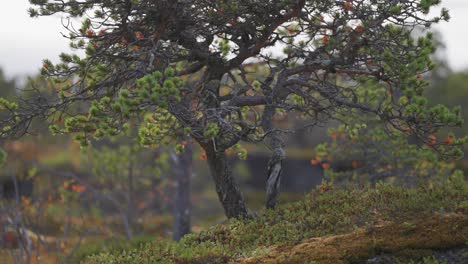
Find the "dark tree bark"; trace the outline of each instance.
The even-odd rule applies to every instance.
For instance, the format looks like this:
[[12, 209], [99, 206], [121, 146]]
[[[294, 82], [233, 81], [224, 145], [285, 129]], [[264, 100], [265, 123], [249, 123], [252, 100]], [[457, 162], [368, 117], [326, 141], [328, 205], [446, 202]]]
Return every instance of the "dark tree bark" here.
[[216, 150], [214, 146], [210, 144], [202, 146], [206, 153], [207, 161], [215, 184], [218, 197], [224, 209], [225, 213], [228, 218], [249, 218], [248, 210], [241, 192], [232, 174], [231, 167], [224, 150]]
[[128, 179], [127, 177], [128, 182], [127, 203], [127, 208], [126, 217], [128, 224], [126, 232], [127, 232], [127, 237], [130, 239], [134, 238], [133, 237], [133, 229], [135, 225], [135, 200], [134, 196], [135, 196], [134, 176], [133, 171], [134, 173], [133, 162], [131, 161], [128, 168]]
[[285, 157], [285, 150], [284, 152], [281, 136], [275, 133], [270, 140], [271, 142], [270, 144], [273, 149], [273, 152], [268, 164], [267, 173], [266, 194], [267, 192], [266, 204], [266, 208], [271, 209], [275, 208], [278, 199], [280, 194], [280, 189], [282, 173], [283, 168], [282, 164]]
[[191, 201], [190, 197], [191, 191], [191, 181], [193, 157], [192, 159], [193, 150], [192, 145], [187, 138], [183, 138], [185, 142], [185, 148], [183, 153], [176, 155], [175, 153], [171, 153], [173, 156], [173, 162], [175, 166], [174, 170], [175, 172], [175, 181], [176, 187], [175, 191], [173, 212], [174, 216], [173, 239], [177, 241], [187, 234], [191, 232]]
[[263, 129], [269, 133], [266, 138], [266, 142], [269, 146], [272, 151], [272, 155], [269, 161], [267, 169], [267, 174], [266, 191], [267, 195], [266, 200], [266, 208], [271, 209], [275, 207], [280, 194], [280, 187], [282, 172], [282, 163], [285, 157], [284, 144], [280, 131], [274, 130], [273, 121], [273, 117], [275, 114], [276, 110], [274, 106], [266, 106], [262, 122]]

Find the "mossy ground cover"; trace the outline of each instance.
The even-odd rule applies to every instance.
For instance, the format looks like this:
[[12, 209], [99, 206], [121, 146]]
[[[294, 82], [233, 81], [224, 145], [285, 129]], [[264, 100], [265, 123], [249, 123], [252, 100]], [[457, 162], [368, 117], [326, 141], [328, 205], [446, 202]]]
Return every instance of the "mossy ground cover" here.
[[[231, 262], [262, 263], [268, 261], [275, 254], [285, 262], [289, 253], [296, 252], [298, 257], [294, 260], [317, 260], [317, 263], [352, 263], [382, 252], [404, 252], [418, 250], [430, 255], [431, 250], [443, 249], [449, 246], [463, 246], [468, 240], [468, 205], [466, 199], [468, 192], [468, 185], [463, 177], [454, 177], [444, 183], [430, 184], [416, 188], [398, 187], [386, 184], [379, 184], [374, 188], [357, 189], [352, 187], [336, 188], [324, 185], [310, 193], [301, 201], [282, 205], [275, 210], [266, 211], [263, 215], [250, 220], [231, 220], [225, 224], [216, 226], [196, 234], [188, 235], [178, 243], [172, 243], [157, 241], [142, 244], [138, 247], [124, 250], [110, 250], [86, 258], [83, 262], [88, 264], [101, 263], [227, 263]], [[322, 250], [312, 250], [311, 245], [321, 239], [329, 239], [333, 245], [334, 251], [324, 245]], [[301, 255], [301, 247], [309, 253]]]
[[308, 239], [296, 245], [281, 245], [271, 247], [267, 253], [262, 255], [238, 260], [242, 264], [277, 263], [311, 263], [336, 264], [355, 263], [372, 257], [378, 254], [389, 254], [396, 257], [397, 262], [409, 263], [413, 260], [431, 256], [434, 250], [441, 250], [462, 245], [467, 238], [468, 230], [468, 216], [459, 214], [450, 214], [448, 215], [436, 215], [413, 222], [389, 223], [368, 228], [363, 228], [353, 232], [345, 234]]

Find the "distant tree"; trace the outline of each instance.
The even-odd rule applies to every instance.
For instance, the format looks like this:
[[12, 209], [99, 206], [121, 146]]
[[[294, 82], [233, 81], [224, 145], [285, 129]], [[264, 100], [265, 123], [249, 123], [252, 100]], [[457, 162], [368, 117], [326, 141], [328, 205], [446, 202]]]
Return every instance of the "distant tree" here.
[[2, 69], [0, 69], [0, 97], [6, 98], [10, 98], [11, 99], [16, 93], [17, 89], [17, 85], [15, 80], [13, 79], [8, 79], [5, 75]]
[[[0, 69], [0, 100], [3, 100], [3, 104], [7, 103], [7, 99], [11, 100], [14, 96], [16, 92], [17, 87], [15, 81], [13, 80], [8, 80], [4, 73], [2, 69]], [[7, 154], [2, 148], [4, 142], [0, 137], [0, 167], [2, 167], [6, 161], [7, 157]], [[2, 119], [7, 118], [7, 114], [0, 112], [0, 119]], [[1, 102], [0, 104], [0, 110], [2, 109]]]
[[[464, 105], [468, 99], [468, 71], [463, 72], [452, 72], [442, 77], [437, 78], [437, 81], [428, 89], [427, 93], [427, 97], [432, 101], [437, 103], [455, 106], [456, 105]], [[468, 116], [468, 108], [462, 108], [462, 116]], [[468, 127], [465, 122], [462, 127], [465, 134], [468, 132]]]
[[[267, 143], [273, 152], [267, 170], [267, 208], [274, 207], [278, 197], [283, 160], [285, 156], [283, 135], [296, 129], [275, 126], [275, 118], [294, 113], [309, 119], [308, 128], [334, 116], [337, 111], [357, 111], [374, 115], [396, 129], [413, 134], [425, 142], [433, 140], [428, 137], [441, 127], [461, 125], [460, 113], [441, 106], [430, 108], [422, 94], [427, 83], [419, 76], [433, 67], [429, 57], [434, 51], [431, 33], [415, 40], [410, 32], [421, 25], [427, 27], [449, 17], [445, 8], [438, 17], [428, 17], [429, 9], [441, 1], [435, 0], [358, 0], [350, 1], [312, 0], [248, 1], [133, 0], [117, 1], [99, 0], [67, 1], [30, 0], [34, 7], [29, 10], [32, 17], [58, 14], [82, 19], [82, 27], [76, 28], [65, 22], [72, 48], [85, 51], [86, 55], [60, 54], [61, 63], [55, 64], [46, 59], [41, 72], [55, 80], [58, 99], [37, 104], [0, 102], [12, 117], [1, 120], [1, 137], [9, 137], [26, 133], [30, 119], [40, 117], [54, 123], [66, 116], [64, 127], [58, 124], [51, 127], [54, 131], [74, 133], [84, 146], [89, 139], [118, 134], [127, 126], [129, 119], [144, 116], [139, 135], [142, 145], [170, 143], [177, 137], [189, 135], [204, 149], [219, 198], [227, 217], [249, 217], [247, 207], [233, 176], [226, 152], [241, 141]], [[372, 82], [386, 91], [379, 101], [367, 102], [357, 89], [363, 82]], [[265, 77], [249, 81], [251, 63], [263, 65]], [[69, 111], [71, 105], [87, 101], [87, 111]], [[436, 151], [445, 152], [445, 144], [433, 144]]]
[[95, 178], [89, 180], [99, 187], [100, 191], [112, 197], [112, 209], [115, 209], [121, 217], [126, 236], [130, 239], [135, 235], [137, 219], [141, 217], [142, 213], [150, 204], [140, 200], [154, 194], [156, 186], [156, 179], [163, 183], [162, 174], [167, 168], [167, 158], [161, 160], [157, 163], [153, 162], [156, 156], [154, 151], [143, 151], [140, 146], [130, 142], [126, 137], [119, 137], [120, 141], [117, 146], [107, 145], [95, 148], [90, 148], [85, 152], [83, 166], [91, 170]]
[[169, 151], [172, 173], [175, 177], [175, 187], [173, 199], [173, 214], [174, 218], [173, 239], [177, 241], [181, 239], [186, 234], [191, 233], [191, 179], [193, 172], [193, 146], [188, 137], [182, 137], [181, 140], [178, 151]]
[[[0, 102], [6, 103], [8, 104], [6, 100], [11, 100], [13, 99], [15, 94], [16, 94], [17, 86], [15, 81], [6, 77], [2, 69], [0, 69]], [[3, 150], [2, 152], [1, 147], [3, 144], [3, 140], [0, 139], [0, 165], [1, 163]], [[2, 112], [0, 112], [0, 119], [4, 119], [7, 118], [7, 114]], [[2, 104], [0, 103], [0, 111], [2, 108]]]

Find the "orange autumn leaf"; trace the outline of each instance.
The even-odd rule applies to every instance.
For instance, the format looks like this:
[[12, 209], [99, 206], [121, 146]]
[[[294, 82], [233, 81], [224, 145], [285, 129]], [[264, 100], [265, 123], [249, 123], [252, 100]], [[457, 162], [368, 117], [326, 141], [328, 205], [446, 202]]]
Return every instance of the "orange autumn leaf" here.
[[205, 161], [207, 158], [206, 153], [202, 153], [201, 155], [200, 153], [200, 159]]
[[328, 169], [330, 168], [330, 164], [326, 162], [321, 165], [323, 169], [327, 170]]
[[135, 34], [135, 37], [138, 39], [143, 39], [144, 37], [143, 33], [139, 31], [138, 30]]
[[321, 193], [329, 191], [332, 189], [332, 186], [326, 184], [322, 184], [321, 186], [320, 184], [320, 192], [323, 192]]
[[230, 148], [225, 151], [225, 152], [227, 156], [232, 156], [233, 155], [235, 151], [231, 148]]
[[363, 33], [364, 29], [362, 26], [358, 25], [357, 27], [356, 25], [355, 32], [356, 32], [360, 34]]
[[124, 38], [122, 38], [120, 43], [122, 47], [126, 48], [128, 44], [128, 41]]
[[21, 201], [22, 201], [24, 205], [29, 206], [31, 203], [31, 199], [28, 198], [24, 196], [21, 196]]
[[359, 166], [360, 165], [358, 161], [352, 161], [352, 167], [354, 168], [358, 168]]
[[106, 34], [107, 33], [107, 29], [101, 29], [98, 33], [99, 36], [102, 36]]
[[317, 159], [313, 159], [309, 161], [311, 162], [310, 163], [313, 165], [317, 165], [321, 162]]
[[86, 186], [77, 184], [73, 184], [71, 188], [73, 192], [80, 193], [84, 192], [86, 190]]
[[293, 27], [289, 27], [287, 30], [289, 34], [295, 34], [296, 32], [296, 31]]
[[142, 202], [138, 203], [137, 207], [141, 210], [146, 208], [146, 203], [144, 201], [140, 201]]
[[329, 40], [328, 36], [324, 36], [322, 39], [322, 43], [323, 45], [327, 45], [329, 41]]
[[238, 23], [237, 18], [233, 18], [230, 22], [231, 26], [235, 27], [236, 25], [237, 27]]
[[95, 34], [95, 32], [91, 29], [87, 29], [85, 32], [86, 36], [91, 37], [89, 36], [94, 36]]
[[448, 145], [452, 144], [453, 142], [453, 138], [452, 137], [448, 137], [445, 139], [445, 143]]
[[353, 7], [350, 1], [346, 1], [344, 4], [344, 9], [347, 10], [352, 10]]

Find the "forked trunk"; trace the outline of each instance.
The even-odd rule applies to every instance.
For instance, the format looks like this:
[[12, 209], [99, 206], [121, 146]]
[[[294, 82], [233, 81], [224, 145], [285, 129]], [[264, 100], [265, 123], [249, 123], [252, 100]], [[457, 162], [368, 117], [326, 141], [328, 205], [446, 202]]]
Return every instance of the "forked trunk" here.
[[214, 147], [210, 145], [211, 146], [204, 146], [208, 163], [216, 188], [217, 193], [220, 201], [228, 218], [248, 218], [249, 216], [247, 207], [243, 197], [233, 177], [230, 164], [224, 151], [216, 151]]

